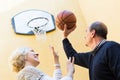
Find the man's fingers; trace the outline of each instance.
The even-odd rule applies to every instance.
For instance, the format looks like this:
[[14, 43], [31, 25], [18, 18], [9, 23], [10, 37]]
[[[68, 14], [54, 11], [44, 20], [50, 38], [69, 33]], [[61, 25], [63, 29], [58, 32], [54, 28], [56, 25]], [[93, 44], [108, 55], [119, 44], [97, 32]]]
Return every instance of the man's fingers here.
[[76, 24], [69, 30], [70, 32], [75, 30], [76, 26]]
[[65, 33], [67, 29], [67, 25], [65, 24], [64, 24], [64, 31]]

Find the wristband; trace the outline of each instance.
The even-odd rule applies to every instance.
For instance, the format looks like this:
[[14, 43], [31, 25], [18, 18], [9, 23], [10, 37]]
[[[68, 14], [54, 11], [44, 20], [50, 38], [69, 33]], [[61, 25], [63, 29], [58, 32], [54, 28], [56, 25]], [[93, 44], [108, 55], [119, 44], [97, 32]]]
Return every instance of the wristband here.
[[60, 64], [54, 64], [55, 67], [60, 67]]

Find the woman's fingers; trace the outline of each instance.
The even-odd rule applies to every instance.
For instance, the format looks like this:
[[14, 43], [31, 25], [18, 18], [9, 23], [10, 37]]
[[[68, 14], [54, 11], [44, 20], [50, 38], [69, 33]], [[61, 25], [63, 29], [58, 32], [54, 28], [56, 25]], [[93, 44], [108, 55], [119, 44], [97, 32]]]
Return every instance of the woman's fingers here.
[[71, 58], [70, 56], [68, 60], [68, 61], [74, 64], [74, 59], [75, 61], [74, 57]]
[[58, 55], [57, 51], [56, 53], [53, 46], [49, 46], [54, 56], [58, 56]]
[[75, 58], [73, 56], [72, 58], [72, 64], [74, 64], [74, 62]]

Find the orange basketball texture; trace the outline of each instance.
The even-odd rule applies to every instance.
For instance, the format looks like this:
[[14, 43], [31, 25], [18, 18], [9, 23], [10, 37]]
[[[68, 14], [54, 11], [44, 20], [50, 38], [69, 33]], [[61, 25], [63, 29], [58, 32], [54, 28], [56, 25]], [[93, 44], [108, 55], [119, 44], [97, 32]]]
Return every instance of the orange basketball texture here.
[[56, 19], [55, 19], [57, 27], [61, 30], [63, 31], [64, 29], [64, 24], [68, 25], [67, 26], [67, 29], [69, 29], [73, 28], [76, 23], [76, 17], [73, 12], [65, 10], [63, 11], [62, 11], [59, 13], [57, 15]]

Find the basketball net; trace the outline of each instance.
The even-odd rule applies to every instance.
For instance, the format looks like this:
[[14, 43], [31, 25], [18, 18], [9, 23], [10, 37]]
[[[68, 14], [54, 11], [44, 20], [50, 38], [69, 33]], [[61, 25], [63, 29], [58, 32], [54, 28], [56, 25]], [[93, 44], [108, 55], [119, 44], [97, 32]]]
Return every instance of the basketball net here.
[[46, 32], [45, 28], [49, 21], [47, 18], [43, 17], [36, 17], [38, 18], [34, 18], [30, 20], [27, 24], [31, 29], [33, 32], [36, 38], [36, 40], [46, 40]]

